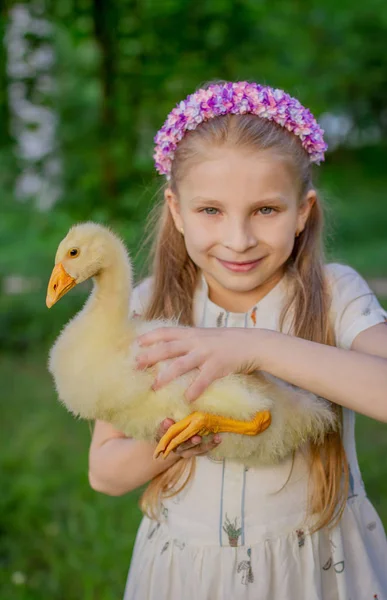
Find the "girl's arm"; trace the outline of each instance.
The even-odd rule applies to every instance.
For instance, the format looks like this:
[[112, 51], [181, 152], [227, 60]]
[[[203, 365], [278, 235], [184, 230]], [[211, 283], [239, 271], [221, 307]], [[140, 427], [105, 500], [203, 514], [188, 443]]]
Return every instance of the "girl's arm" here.
[[[162, 456], [154, 460], [153, 453], [157, 445], [129, 438], [106, 422], [97, 421], [94, 430], [89, 455], [89, 481], [92, 488], [99, 492], [114, 496], [120, 496], [137, 488], [148, 482], [157, 475], [173, 465], [181, 458], [188, 458], [205, 454], [216, 447], [222, 439], [219, 435], [208, 441], [202, 441], [201, 437], [196, 435], [182, 444], [164, 460]], [[167, 418], [161, 424], [158, 433], [158, 437], [162, 436], [175, 421]]]
[[161, 457], [155, 460], [152, 456], [156, 446], [149, 443], [128, 438], [109, 424], [101, 421], [96, 421], [89, 453], [89, 481], [92, 488], [97, 491], [113, 496], [120, 496], [141, 486], [166, 469], [174, 464], [182, 456], [172, 452], [165, 460]]
[[353, 342], [350, 351], [323, 345], [280, 333], [267, 330], [256, 331], [258, 335], [252, 335], [252, 342], [255, 346], [255, 352], [262, 370], [343, 406], [381, 421], [387, 422], [387, 325], [378, 324], [360, 333]]
[[147, 347], [137, 357], [139, 369], [152, 365], [160, 361], [175, 358], [158, 376], [153, 385], [154, 389], [158, 389], [176, 377], [197, 368], [199, 373], [185, 394], [188, 401], [196, 400], [213, 381], [231, 373], [250, 373], [256, 370], [262, 370], [290, 383], [336, 403], [378, 420], [387, 422], [387, 325], [380, 323], [362, 331], [353, 340], [350, 351], [305, 340], [286, 334], [264, 329], [240, 328], [160, 328], [138, 337], [139, 345]]

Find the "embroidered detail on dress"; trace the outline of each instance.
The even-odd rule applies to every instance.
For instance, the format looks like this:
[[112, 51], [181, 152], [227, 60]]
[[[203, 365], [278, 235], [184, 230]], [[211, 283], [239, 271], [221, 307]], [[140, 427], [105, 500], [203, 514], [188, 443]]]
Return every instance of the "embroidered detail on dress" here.
[[239, 563], [237, 569], [238, 573], [242, 572], [241, 584], [246, 585], [254, 582], [254, 577], [251, 565], [251, 548], [247, 549], [248, 560], [244, 560]]
[[372, 531], [376, 529], [376, 522], [373, 521], [368, 524], [367, 525], [367, 529], [370, 531]]
[[137, 311], [133, 310], [131, 316], [133, 318], [140, 318], [141, 316], [141, 314], [136, 312]]
[[345, 567], [344, 560], [338, 562], [333, 565], [335, 572], [338, 573], [338, 574], [343, 572]]
[[185, 548], [186, 544], [177, 539], [175, 539], [173, 540], [174, 546], [175, 546], [182, 550]]
[[254, 307], [252, 310], [250, 317], [252, 321], [254, 326], [256, 326], [256, 315], [257, 307]]
[[230, 546], [235, 547], [238, 545], [238, 539], [241, 535], [242, 529], [241, 527], [237, 528], [237, 516], [232, 524], [231, 523], [226, 512], [225, 519], [223, 526], [223, 530], [228, 534], [229, 542]]
[[300, 529], [296, 530], [296, 531], [298, 539], [298, 545], [299, 547], [303, 547], [305, 543], [305, 535], [304, 530]]
[[216, 325], [217, 327], [221, 327], [223, 326], [223, 322], [224, 312], [220, 312], [217, 317], [216, 321]]
[[332, 563], [333, 565], [335, 572], [339, 574], [343, 572], [345, 567], [345, 565], [344, 560], [338, 562], [334, 564], [333, 563], [332, 557], [328, 559], [328, 561], [323, 565], [322, 569], [326, 571], [327, 571], [332, 567]]
[[161, 513], [165, 520], [167, 520], [168, 516], [168, 509], [162, 502], [161, 505]]
[[366, 316], [370, 315], [371, 311], [370, 308], [365, 309], [362, 313], [361, 312], [362, 316]]
[[[186, 545], [185, 542], [181, 542], [181, 541], [177, 539], [173, 539], [172, 541], [173, 545], [182, 550], [184, 549]], [[168, 548], [170, 544], [170, 540], [168, 540], [164, 545], [161, 551], [160, 555], [162, 555]]]
[[147, 538], [149, 541], [158, 530], [161, 524], [159, 523], [161, 522], [157, 522], [157, 524], [151, 529], [147, 535]]
[[164, 545], [161, 551], [160, 555], [162, 555], [168, 548], [170, 543], [168, 540]]
[[332, 558], [329, 558], [327, 562], [323, 565], [322, 569], [326, 571], [330, 569], [332, 565]]

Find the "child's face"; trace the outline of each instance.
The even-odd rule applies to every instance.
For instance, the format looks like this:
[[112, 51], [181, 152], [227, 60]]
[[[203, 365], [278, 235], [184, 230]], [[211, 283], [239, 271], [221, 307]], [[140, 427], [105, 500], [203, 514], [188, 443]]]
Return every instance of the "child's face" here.
[[[190, 168], [179, 186], [179, 201], [170, 190], [166, 190], [166, 197], [178, 230], [183, 229], [187, 251], [193, 261], [203, 272], [214, 300], [230, 310], [245, 312], [282, 277], [284, 265], [293, 249], [296, 232], [303, 229], [315, 197], [315, 191], [309, 192], [305, 200], [300, 203], [298, 185], [285, 161], [269, 151], [254, 153], [224, 147], [212, 149], [210, 158]], [[228, 263], [240, 263], [258, 261], [250, 267]]]

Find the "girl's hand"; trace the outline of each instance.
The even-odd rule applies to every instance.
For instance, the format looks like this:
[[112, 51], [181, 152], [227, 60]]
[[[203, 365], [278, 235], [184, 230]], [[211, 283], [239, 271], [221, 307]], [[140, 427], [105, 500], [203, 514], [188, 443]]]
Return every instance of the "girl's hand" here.
[[[197, 455], [203, 455], [212, 450], [220, 444], [221, 440], [221, 436], [217, 434], [209, 441], [203, 442], [201, 437], [197, 435], [194, 436], [185, 442], [179, 445], [173, 452], [174, 452], [183, 458], [190, 458]], [[162, 421], [158, 431], [157, 440], [158, 442], [166, 432], [175, 422], [174, 420], [167, 418]]]
[[[159, 328], [138, 337], [137, 340], [140, 346], [152, 346], [137, 355], [136, 362], [137, 368], [144, 369], [166, 359], [174, 359], [157, 377], [152, 387], [156, 390], [165, 385], [177, 377], [197, 369], [199, 373], [187, 390], [185, 394], [187, 401], [191, 402], [198, 398], [211, 383], [216, 380], [232, 373], [250, 373], [259, 368], [257, 336], [264, 336], [264, 330], [258, 330], [239, 328], [199, 328], [175, 327], [173, 328]], [[258, 346], [263, 347], [263, 341]]]

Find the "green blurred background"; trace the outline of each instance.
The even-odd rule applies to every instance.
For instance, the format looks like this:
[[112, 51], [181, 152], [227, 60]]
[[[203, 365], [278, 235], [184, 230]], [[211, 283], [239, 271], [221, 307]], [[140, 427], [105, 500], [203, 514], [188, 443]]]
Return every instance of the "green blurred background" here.
[[[368, 279], [383, 303], [387, 307], [387, 210], [385, 204], [387, 184], [387, 51], [387, 5], [385, 0], [350, 1], [317, 0], [202, 0], [37, 0], [0, 3], [0, 130], [0, 371], [1, 385], [0, 494], [0, 600], [113, 600], [121, 597], [137, 525], [141, 516], [137, 506], [139, 491], [122, 498], [107, 498], [88, 489], [87, 460], [90, 431], [88, 424], [74, 421], [57, 402], [46, 368], [47, 351], [62, 326], [84, 300], [87, 289], [75, 290], [51, 312], [45, 308], [45, 292], [57, 245], [73, 222], [89, 219], [110, 224], [124, 235], [140, 275], [145, 251], [139, 252], [145, 220], [161, 182], [153, 174], [152, 155], [153, 136], [175, 103], [209, 79], [250, 79], [286, 89], [314, 112], [325, 129], [330, 151], [317, 179], [328, 209], [327, 249], [330, 258], [353, 265]], [[359, 458], [369, 495], [387, 526], [386, 426], [359, 416], [357, 427]]]

